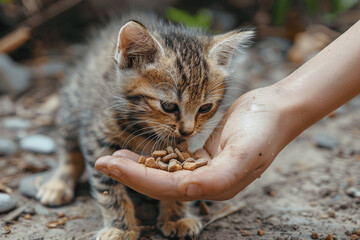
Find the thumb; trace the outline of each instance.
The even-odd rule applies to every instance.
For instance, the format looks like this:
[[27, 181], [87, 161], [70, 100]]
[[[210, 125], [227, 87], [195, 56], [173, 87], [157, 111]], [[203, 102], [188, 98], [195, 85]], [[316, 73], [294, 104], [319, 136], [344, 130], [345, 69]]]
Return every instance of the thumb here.
[[115, 152], [114, 152], [112, 156], [115, 157], [120, 158], [124, 158], [132, 160], [136, 162], [138, 162], [138, 161], [140, 157], [141, 156], [131, 151], [126, 149], [121, 149], [123, 150], [119, 150]]

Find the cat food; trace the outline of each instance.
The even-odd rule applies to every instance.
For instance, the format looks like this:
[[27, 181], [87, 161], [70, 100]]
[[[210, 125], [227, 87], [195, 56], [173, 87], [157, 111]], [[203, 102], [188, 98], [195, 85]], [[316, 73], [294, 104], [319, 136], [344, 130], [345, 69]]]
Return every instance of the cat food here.
[[147, 158], [145, 161], [145, 165], [146, 167], [155, 168], [159, 168], [158, 164], [153, 157], [149, 157], [151, 158]]
[[196, 169], [197, 168], [197, 164], [194, 162], [185, 162], [183, 165], [183, 169], [187, 170], [191, 170], [192, 171]]
[[140, 156], [138, 163], [146, 166], [147, 167], [159, 169], [166, 171], [173, 172], [178, 171], [183, 169], [192, 171], [199, 167], [207, 165], [208, 161], [206, 158], [195, 159], [187, 149], [186, 141], [173, 148], [172, 146], [168, 146], [165, 150], [157, 150], [152, 153], [152, 157], [146, 158], [144, 156]]

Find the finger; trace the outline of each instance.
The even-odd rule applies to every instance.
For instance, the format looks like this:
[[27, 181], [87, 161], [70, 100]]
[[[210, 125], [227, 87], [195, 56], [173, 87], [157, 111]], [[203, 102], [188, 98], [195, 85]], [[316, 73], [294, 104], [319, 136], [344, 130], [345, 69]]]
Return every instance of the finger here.
[[107, 166], [108, 162], [114, 159], [116, 159], [115, 157], [107, 155], [108, 156], [104, 156], [96, 160], [95, 164], [95, 168], [99, 171], [109, 176], [111, 174], [109, 170], [108, 171]]
[[253, 172], [263, 164], [263, 161], [254, 157], [245, 151], [234, 146], [240, 146], [237, 144], [228, 144], [220, 154], [212, 160], [210, 161], [208, 166], [200, 168], [195, 171], [190, 175], [185, 178], [179, 183], [178, 188], [179, 193], [191, 199], [196, 199], [207, 198], [205, 199], [215, 198], [223, 196], [227, 196], [226, 193], [231, 193], [235, 187], [242, 188], [239, 185], [246, 176]]
[[115, 152], [114, 152], [112, 156], [119, 158], [125, 158], [130, 159], [134, 161], [138, 162], [138, 161], [140, 157], [141, 156], [131, 151], [126, 149], [121, 149], [123, 150], [119, 150]]
[[156, 169], [146, 167], [126, 158], [103, 157], [98, 160], [100, 162], [95, 165], [97, 169], [104, 166], [103, 162], [107, 162], [106, 170], [109, 172], [104, 171], [104, 169], [99, 169], [99, 171], [103, 172], [118, 181], [141, 193], [156, 199], [179, 200], [186, 200], [185, 196], [180, 196], [177, 190], [177, 185], [184, 177], [191, 172], [186, 170], [175, 172], [168, 172]]

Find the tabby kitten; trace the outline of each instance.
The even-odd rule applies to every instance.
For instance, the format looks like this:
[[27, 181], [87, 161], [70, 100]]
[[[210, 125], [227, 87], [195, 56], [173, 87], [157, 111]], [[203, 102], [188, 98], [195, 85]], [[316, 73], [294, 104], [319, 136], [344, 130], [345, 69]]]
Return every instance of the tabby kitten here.
[[[102, 30], [91, 44], [83, 61], [79, 64], [62, 90], [61, 104], [57, 117], [60, 132], [59, 151], [60, 163], [55, 173], [49, 181], [42, 185], [37, 196], [44, 205], [61, 205], [71, 201], [74, 194], [74, 186], [86, 167], [92, 189], [92, 194], [101, 206], [105, 227], [96, 234], [95, 239], [138, 239], [139, 231], [134, 214], [134, 207], [123, 185], [97, 171], [94, 167], [96, 159], [105, 155], [111, 155], [114, 151], [125, 148], [148, 156], [154, 149], [162, 149], [169, 144], [173, 146], [183, 140], [187, 141], [191, 152], [201, 148], [232, 102], [242, 93], [239, 82], [232, 78], [233, 68], [231, 63], [233, 58], [241, 53], [240, 49], [247, 44], [254, 32], [237, 30], [221, 35], [209, 36], [201, 32], [168, 23], [151, 16], [132, 17], [137, 20], [123, 20], [111, 22], [106, 28]], [[175, 237], [196, 236], [200, 231], [202, 225], [198, 219], [188, 213], [186, 202], [161, 201], [157, 226], [166, 237]], [[109, 195], [103, 195], [104, 190]]]

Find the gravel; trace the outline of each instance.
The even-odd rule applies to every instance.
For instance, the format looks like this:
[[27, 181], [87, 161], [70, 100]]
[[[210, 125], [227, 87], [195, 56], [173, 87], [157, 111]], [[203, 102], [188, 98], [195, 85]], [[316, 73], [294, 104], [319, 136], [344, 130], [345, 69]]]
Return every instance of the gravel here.
[[0, 213], [6, 212], [15, 208], [16, 206], [16, 201], [11, 195], [3, 193], [0, 193]]
[[21, 130], [26, 129], [30, 127], [30, 125], [29, 121], [19, 118], [13, 117], [11, 118], [6, 118], [3, 122], [4, 127], [9, 129], [16, 130]]
[[333, 149], [334, 148], [338, 145], [338, 141], [335, 137], [330, 135], [326, 133], [317, 133], [314, 138], [316, 143], [317, 147], [329, 149]]
[[46, 171], [48, 172], [43, 172], [36, 174], [31, 175], [23, 178], [19, 183], [18, 190], [24, 195], [31, 198], [36, 198], [37, 192], [38, 192], [38, 188], [36, 185], [40, 186], [43, 183], [50, 178], [50, 176], [54, 173], [51, 171]]
[[32, 76], [32, 72], [30, 69], [20, 65], [13, 62], [11, 58], [4, 54], [0, 54], [0, 93], [20, 93], [24, 91], [30, 84]]
[[32, 136], [26, 137], [20, 141], [20, 145], [21, 149], [37, 153], [49, 154], [55, 152], [55, 142], [49, 137], [42, 135], [34, 135]]
[[5, 155], [10, 155], [16, 152], [17, 148], [16, 144], [11, 140], [4, 138], [0, 138], [0, 156]]

